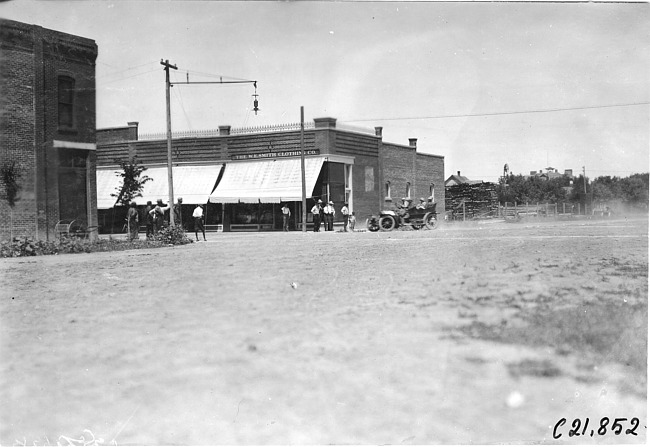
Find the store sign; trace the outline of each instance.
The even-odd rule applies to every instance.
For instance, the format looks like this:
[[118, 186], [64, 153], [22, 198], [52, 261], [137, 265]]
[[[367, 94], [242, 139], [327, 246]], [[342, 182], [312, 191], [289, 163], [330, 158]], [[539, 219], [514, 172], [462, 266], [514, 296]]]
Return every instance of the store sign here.
[[[232, 155], [231, 158], [233, 160], [240, 160], [263, 159], [301, 156], [301, 150], [291, 150], [289, 151], [274, 151], [261, 153], [241, 154]], [[310, 150], [305, 150], [304, 153], [306, 155], [319, 155], [319, 149], [312, 149]]]

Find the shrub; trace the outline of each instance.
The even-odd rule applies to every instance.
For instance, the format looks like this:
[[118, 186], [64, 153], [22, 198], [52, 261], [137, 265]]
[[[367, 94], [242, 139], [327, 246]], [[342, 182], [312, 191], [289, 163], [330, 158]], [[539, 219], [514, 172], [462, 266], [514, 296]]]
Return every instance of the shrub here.
[[168, 226], [163, 228], [155, 235], [154, 240], [156, 240], [166, 244], [177, 245], [181, 245], [188, 244], [193, 242], [187, 235], [183, 228], [179, 226]]
[[111, 239], [99, 239], [94, 241], [64, 236], [54, 241], [45, 241], [37, 240], [27, 237], [17, 237], [10, 241], [4, 241], [0, 243], [0, 257], [19, 257], [43, 255], [73, 253], [83, 253], [117, 251], [135, 249], [154, 248], [172, 245], [181, 245], [193, 242], [180, 227], [167, 227], [160, 231], [153, 240], [140, 240], [130, 241]]

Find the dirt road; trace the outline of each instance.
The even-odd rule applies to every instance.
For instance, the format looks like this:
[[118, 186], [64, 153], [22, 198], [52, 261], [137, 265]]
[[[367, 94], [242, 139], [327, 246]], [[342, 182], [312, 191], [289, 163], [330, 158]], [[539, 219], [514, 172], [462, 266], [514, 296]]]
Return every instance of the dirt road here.
[[[463, 225], [418, 232], [208, 234], [210, 241], [172, 248], [0, 260], [0, 444], [96, 444], [335, 444], [646, 443], [646, 394], [648, 266], [648, 222], [646, 218], [599, 221]], [[575, 418], [581, 419], [579, 436], [568, 436]], [[621, 435], [614, 434], [613, 419], [624, 418]], [[600, 428], [604, 417], [610, 418], [605, 430]]]

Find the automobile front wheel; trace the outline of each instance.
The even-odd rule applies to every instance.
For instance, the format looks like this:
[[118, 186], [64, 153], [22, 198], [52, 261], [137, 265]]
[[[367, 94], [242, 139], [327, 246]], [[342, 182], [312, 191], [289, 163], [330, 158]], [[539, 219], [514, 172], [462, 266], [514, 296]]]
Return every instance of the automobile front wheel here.
[[396, 221], [394, 217], [389, 215], [385, 216], [382, 216], [379, 221], [379, 225], [381, 230], [384, 231], [390, 231], [394, 229], [396, 225]]

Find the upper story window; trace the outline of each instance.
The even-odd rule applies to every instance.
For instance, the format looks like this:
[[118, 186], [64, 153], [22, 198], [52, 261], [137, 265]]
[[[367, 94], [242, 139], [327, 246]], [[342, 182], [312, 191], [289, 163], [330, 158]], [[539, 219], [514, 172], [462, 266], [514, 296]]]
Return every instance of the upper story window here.
[[431, 183], [429, 187], [429, 197], [431, 201], [434, 201], [435, 197], [435, 187], [434, 183]]
[[73, 114], [75, 81], [73, 78], [66, 76], [60, 76], [58, 79], [58, 124], [59, 128], [72, 128], [74, 125]]
[[385, 197], [386, 199], [390, 199], [391, 197], [391, 183], [390, 181], [386, 181], [385, 186]]
[[410, 182], [407, 182], [406, 187], [406, 196], [404, 197], [411, 198], [411, 186]]

